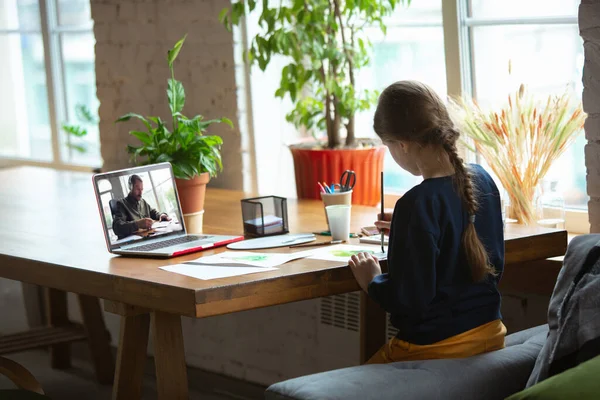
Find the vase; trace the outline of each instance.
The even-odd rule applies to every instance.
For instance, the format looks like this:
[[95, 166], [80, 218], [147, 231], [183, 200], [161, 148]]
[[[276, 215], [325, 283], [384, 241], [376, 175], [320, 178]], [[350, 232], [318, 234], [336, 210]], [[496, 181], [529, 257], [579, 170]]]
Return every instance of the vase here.
[[565, 202], [564, 197], [558, 189], [558, 181], [544, 181], [541, 186], [541, 195], [538, 201], [538, 216], [537, 225], [544, 227], [558, 229], [565, 229]]
[[516, 190], [506, 190], [508, 200], [506, 220], [510, 222], [514, 221], [519, 224], [530, 226], [534, 226], [540, 218], [541, 207], [540, 203], [541, 189], [537, 184], [535, 187], [521, 187]]

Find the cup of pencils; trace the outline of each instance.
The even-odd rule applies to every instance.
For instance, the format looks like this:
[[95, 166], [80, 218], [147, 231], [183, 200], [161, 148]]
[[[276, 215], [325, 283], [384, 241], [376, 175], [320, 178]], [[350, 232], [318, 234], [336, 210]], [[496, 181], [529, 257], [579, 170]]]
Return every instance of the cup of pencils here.
[[328, 228], [331, 232], [330, 226], [325, 207], [333, 205], [351, 205], [352, 201], [352, 189], [343, 191], [339, 188], [339, 185], [335, 186], [336, 185], [327, 186], [327, 184], [323, 182], [318, 184], [320, 191], [321, 198], [324, 206], [323, 210], [328, 223]]

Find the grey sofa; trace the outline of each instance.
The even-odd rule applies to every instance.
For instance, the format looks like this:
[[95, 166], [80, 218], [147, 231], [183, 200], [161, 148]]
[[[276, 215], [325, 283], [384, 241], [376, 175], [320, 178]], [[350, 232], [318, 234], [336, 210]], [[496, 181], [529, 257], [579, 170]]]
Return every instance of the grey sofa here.
[[352, 399], [371, 400], [458, 399], [462, 400], [479, 399], [493, 400], [503, 399], [512, 394], [524, 389], [537, 357], [546, 339], [548, 331], [546, 324], [506, 336], [505, 349], [468, 358], [393, 363], [384, 365], [366, 365], [330, 371], [301, 377], [277, 383], [268, 388], [265, 396], [267, 400], [315, 400]]

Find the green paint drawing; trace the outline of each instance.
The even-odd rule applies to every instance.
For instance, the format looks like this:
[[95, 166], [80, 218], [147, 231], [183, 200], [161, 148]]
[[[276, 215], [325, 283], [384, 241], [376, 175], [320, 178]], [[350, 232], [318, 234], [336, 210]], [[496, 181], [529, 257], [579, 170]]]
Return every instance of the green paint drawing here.
[[264, 255], [252, 255], [250, 256], [229, 257], [227, 258], [234, 261], [236, 261], [255, 262], [259, 262], [264, 261], [268, 259], [268, 256]]
[[359, 253], [365, 253], [374, 254], [375, 252], [371, 250], [332, 250], [331, 253], [333, 256], [340, 257], [350, 257]]

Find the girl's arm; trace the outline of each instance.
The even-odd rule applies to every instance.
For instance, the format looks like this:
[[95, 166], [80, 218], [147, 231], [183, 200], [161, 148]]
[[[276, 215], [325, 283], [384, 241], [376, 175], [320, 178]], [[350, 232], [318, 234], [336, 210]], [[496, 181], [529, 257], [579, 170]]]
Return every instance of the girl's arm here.
[[387, 273], [376, 276], [368, 286], [368, 294], [388, 312], [412, 315], [418, 315], [428, 306], [435, 296], [436, 280], [436, 262], [439, 252], [437, 245], [437, 238], [431, 233], [419, 228], [411, 229], [409, 236], [394, 249], [394, 258], [390, 261], [395, 264], [390, 266], [391, 274]]

